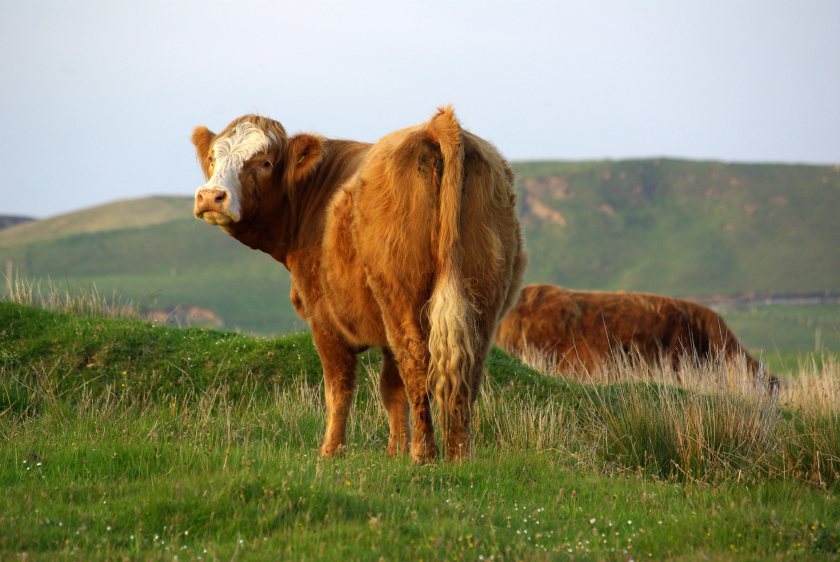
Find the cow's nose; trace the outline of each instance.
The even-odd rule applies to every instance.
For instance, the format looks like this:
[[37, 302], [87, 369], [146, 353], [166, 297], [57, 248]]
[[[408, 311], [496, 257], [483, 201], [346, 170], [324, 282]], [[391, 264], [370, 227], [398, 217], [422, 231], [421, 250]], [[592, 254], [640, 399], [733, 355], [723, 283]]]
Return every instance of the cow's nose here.
[[198, 204], [218, 205], [222, 205], [226, 199], [228, 194], [225, 190], [213, 188], [206, 188], [198, 191], [196, 196]]
[[227, 190], [215, 188], [203, 188], [196, 191], [195, 199], [195, 206], [194, 211], [196, 216], [200, 218], [204, 212], [223, 212], [229, 196]]

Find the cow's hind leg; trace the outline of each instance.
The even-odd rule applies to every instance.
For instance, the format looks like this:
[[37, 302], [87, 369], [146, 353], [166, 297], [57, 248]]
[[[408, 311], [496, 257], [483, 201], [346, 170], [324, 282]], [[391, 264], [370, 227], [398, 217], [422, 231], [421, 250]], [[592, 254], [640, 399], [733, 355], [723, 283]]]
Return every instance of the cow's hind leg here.
[[432, 462], [437, 457], [437, 449], [435, 444], [431, 408], [427, 386], [428, 356], [427, 345], [424, 339], [420, 338], [419, 329], [414, 338], [403, 338], [403, 344], [396, 350], [401, 375], [403, 379], [410, 404], [412, 415], [411, 455], [413, 460], [418, 463]]
[[313, 337], [322, 365], [325, 384], [325, 392], [327, 419], [325, 435], [320, 452], [322, 457], [331, 457], [341, 450], [345, 444], [347, 419], [352, 404], [356, 381], [356, 359], [355, 350], [346, 344], [342, 339], [327, 331], [316, 329], [313, 325]]
[[489, 323], [479, 319], [474, 326], [473, 339], [473, 347], [476, 359], [476, 364], [459, 386], [455, 399], [455, 406], [448, 417], [447, 424], [444, 428], [445, 450], [445, 459], [450, 460], [458, 460], [466, 459], [471, 456], [472, 440], [472, 414], [479, 395], [484, 369], [484, 359], [487, 355], [492, 341], [492, 335], [495, 329], [495, 323]]
[[396, 321], [399, 316], [389, 317], [385, 321], [390, 347], [397, 363], [411, 410], [411, 455], [413, 460], [418, 463], [432, 462], [437, 456], [432, 420], [431, 408], [427, 386], [427, 373], [429, 361], [428, 348], [419, 323], [413, 319], [419, 316], [419, 311], [415, 314], [407, 312], [404, 322]]
[[409, 449], [408, 400], [405, 387], [401, 378], [396, 361], [390, 350], [383, 348], [383, 363], [380, 381], [380, 389], [383, 402], [389, 417], [389, 424], [390, 432], [388, 446], [388, 455], [393, 456], [399, 453], [406, 453]]

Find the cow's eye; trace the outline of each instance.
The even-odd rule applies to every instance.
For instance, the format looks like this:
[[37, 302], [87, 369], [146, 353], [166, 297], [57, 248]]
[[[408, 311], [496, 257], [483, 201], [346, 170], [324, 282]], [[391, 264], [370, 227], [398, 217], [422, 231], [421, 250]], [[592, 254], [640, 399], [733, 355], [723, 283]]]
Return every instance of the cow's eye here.
[[261, 164], [261, 168], [264, 170], [268, 170], [271, 169], [272, 165], [270, 161], [268, 160], [264, 160]]

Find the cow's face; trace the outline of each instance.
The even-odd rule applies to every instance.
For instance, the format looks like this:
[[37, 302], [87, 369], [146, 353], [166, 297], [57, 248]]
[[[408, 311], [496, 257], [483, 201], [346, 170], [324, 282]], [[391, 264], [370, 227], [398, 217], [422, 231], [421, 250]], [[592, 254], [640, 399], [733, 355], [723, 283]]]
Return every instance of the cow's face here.
[[271, 191], [286, 140], [285, 131], [280, 123], [264, 118], [250, 115], [235, 120], [219, 135], [214, 134], [204, 127], [197, 127], [193, 133], [193, 141], [207, 181], [195, 191], [194, 212], [196, 217], [229, 230], [237, 223], [255, 215], [262, 198]]

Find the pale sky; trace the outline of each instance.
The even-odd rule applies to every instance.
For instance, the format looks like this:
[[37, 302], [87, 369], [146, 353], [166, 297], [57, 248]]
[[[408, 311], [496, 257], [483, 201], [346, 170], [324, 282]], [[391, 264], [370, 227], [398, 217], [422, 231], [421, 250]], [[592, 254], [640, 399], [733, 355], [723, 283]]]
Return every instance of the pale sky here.
[[546, 1], [454, 0], [329, 2], [72, 0], [3, 0], [0, 6], [0, 168], [3, 172], [1, 213], [44, 217], [124, 198], [158, 194], [191, 195], [202, 180], [189, 139], [192, 128], [201, 123], [217, 131], [242, 113], [259, 112], [280, 120], [290, 132], [317, 132], [327, 136], [372, 141], [392, 130], [427, 119], [439, 104], [453, 103], [464, 126], [495, 143], [510, 160], [554, 159], [567, 160], [665, 156], [726, 161], [840, 163], [840, 0], [721, 0], [682, 2], [672, 0]]

